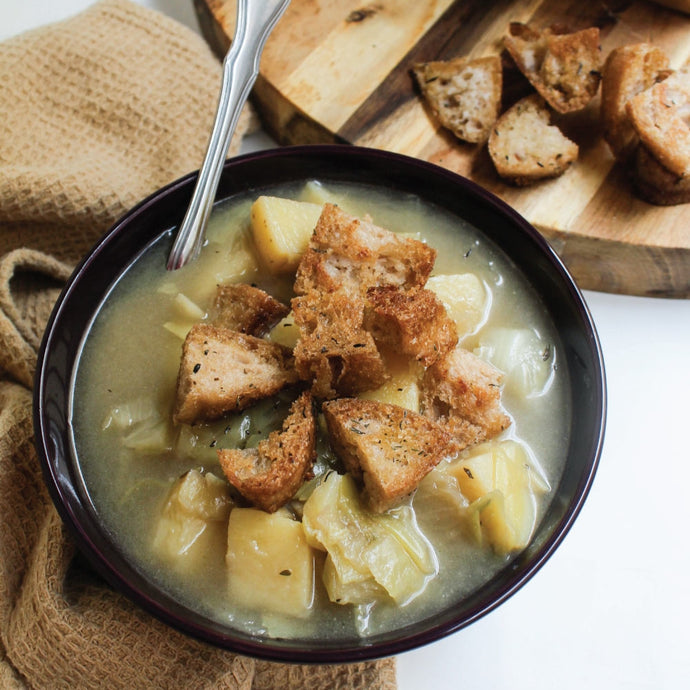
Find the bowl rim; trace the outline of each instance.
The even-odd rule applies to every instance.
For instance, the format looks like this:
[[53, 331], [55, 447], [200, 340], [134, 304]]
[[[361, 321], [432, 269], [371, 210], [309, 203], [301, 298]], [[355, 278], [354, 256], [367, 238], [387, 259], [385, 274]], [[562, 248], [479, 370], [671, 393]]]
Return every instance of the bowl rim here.
[[[594, 370], [593, 386], [596, 408], [592, 413], [598, 422], [589, 446], [588, 459], [573, 497], [560, 519], [519, 576], [510, 578], [493, 592], [490, 602], [481, 601], [461, 618], [448, 617], [427, 623], [420, 629], [388, 640], [390, 633], [361, 639], [351, 645], [341, 644], [312, 649], [271, 639], [242, 636], [182, 619], [168, 610], [158, 596], [152, 597], [133, 584], [104, 560], [102, 550], [82, 527], [75, 509], [79, 500], [75, 490], [60, 477], [55, 445], [51, 446], [51, 436], [44, 403], [49, 370], [48, 357], [57, 339], [57, 329], [84, 276], [98, 257], [108, 249], [112, 242], [148, 212], [178, 195], [190, 194], [198, 171], [192, 172], [155, 191], [119, 218], [97, 241], [77, 265], [62, 291], [51, 313], [39, 348], [34, 386], [34, 404], [33, 415], [36, 446], [45, 481], [54, 504], [87, 561], [106, 581], [155, 617], [191, 636], [237, 653], [273, 661], [304, 663], [338, 663], [368, 660], [390, 656], [429, 644], [466, 627], [494, 610], [529, 582], [550, 558], [566, 536], [583, 507], [596, 473], [602, 452], [606, 421], [607, 395], [604, 359], [595, 325], [583, 295], [563, 262], [543, 236], [516, 211], [496, 195], [472, 181], [437, 165], [404, 155], [382, 150], [341, 144], [289, 146], [244, 154], [225, 161], [223, 176], [249, 165], [269, 164], [280, 159], [333, 157], [346, 161], [365, 159], [378, 166], [397, 165], [461, 188], [528, 236], [549, 263], [583, 325]], [[140, 243], [136, 252], [130, 252], [129, 263], [119, 269], [119, 276], [144, 248]], [[161, 227], [156, 238], [169, 231]]]

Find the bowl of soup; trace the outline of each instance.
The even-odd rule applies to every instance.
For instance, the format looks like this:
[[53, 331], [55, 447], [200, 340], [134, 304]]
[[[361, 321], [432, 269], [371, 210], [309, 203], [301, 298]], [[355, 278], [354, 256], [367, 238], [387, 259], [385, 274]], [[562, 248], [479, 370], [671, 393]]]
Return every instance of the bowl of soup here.
[[35, 384], [36, 443], [52, 499], [82, 552], [103, 578], [159, 619], [192, 636], [239, 653], [277, 661], [342, 662], [382, 657], [418, 647], [460, 630], [498, 606], [529, 580], [555, 551], [579, 513], [595, 475], [603, 439], [606, 401], [604, 367], [595, 327], [581, 293], [553, 249], [522, 217], [488, 191], [444, 169], [393, 153], [346, 146], [312, 146], [256, 152], [226, 162], [200, 257], [178, 271], [166, 271], [167, 256], [196, 179], [192, 174], [160, 190], [120, 219], [78, 266], [54, 308], [41, 348]]

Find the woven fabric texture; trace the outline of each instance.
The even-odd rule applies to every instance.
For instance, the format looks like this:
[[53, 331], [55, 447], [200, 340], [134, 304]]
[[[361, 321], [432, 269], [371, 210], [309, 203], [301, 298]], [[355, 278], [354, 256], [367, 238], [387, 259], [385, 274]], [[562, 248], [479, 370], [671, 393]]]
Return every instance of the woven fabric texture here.
[[[238, 656], [188, 638], [157, 621], [106, 585], [83, 563], [52, 504], [43, 482], [33, 440], [31, 388], [41, 337], [54, 302], [76, 263], [119, 216], [158, 188], [200, 167], [216, 107], [221, 65], [197, 34], [160, 14], [125, 0], [103, 0], [72, 19], [20, 35], [0, 45], [0, 688], [216, 688], [265, 690], [291, 688], [366, 688], [392, 690], [396, 685], [394, 660], [331, 667], [272, 664]], [[229, 152], [234, 155], [253, 118], [246, 107]]]

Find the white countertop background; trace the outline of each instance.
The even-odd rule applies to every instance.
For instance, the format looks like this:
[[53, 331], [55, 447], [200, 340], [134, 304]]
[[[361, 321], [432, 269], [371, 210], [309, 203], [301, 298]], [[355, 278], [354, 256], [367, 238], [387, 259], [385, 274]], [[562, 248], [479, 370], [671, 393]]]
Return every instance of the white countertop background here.
[[[597, 476], [580, 516], [559, 549], [527, 585], [495, 611], [469, 627], [443, 640], [398, 656], [399, 690], [441, 690], [461, 688], [488, 690], [670, 689], [690, 688], [690, 366], [690, 301], [642, 298], [585, 291], [585, 296], [599, 333], [608, 374], [608, 417], [606, 438]], [[34, 27], [70, 16], [92, 4], [91, 0], [0, 0], [0, 40]], [[163, 12], [198, 31], [192, 0], [134, 0]], [[249, 138], [244, 150], [270, 147], [273, 141], [261, 134]]]

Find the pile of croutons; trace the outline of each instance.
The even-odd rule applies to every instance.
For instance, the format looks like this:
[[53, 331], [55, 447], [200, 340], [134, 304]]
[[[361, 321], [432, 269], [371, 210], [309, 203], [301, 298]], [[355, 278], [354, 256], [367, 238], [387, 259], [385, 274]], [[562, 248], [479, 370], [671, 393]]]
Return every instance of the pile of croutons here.
[[[219, 286], [211, 320], [194, 326], [185, 339], [178, 377], [174, 421], [189, 424], [213, 420], [245, 409], [287, 387], [295, 387], [295, 400], [281, 429], [273, 432], [255, 448], [217, 450], [226, 478], [250, 504], [272, 513], [289, 501], [314, 470], [318, 418], [322, 413], [329, 440], [344, 469], [359, 483], [366, 506], [379, 513], [399, 504], [441, 460], [473, 444], [495, 437], [510, 424], [500, 399], [502, 374], [494, 367], [458, 345], [458, 329], [438, 297], [425, 286], [436, 261], [436, 250], [419, 240], [383, 229], [366, 218], [359, 219], [328, 203], [323, 206], [305, 250], [295, 255], [294, 295], [289, 307], [255, 286], [240, 284]], [[407, 407], [358, 395], [382, 387], [388, 380], [404, 380], [416, 390], [418, 403]], [[279, 330], [285, 325], [296, 334], [290, 346], [266, 335]], [[272, 252], [272, 245], [264, 242], [264, 260], [291, 255]]]
[[690, 202], [690, 127], [687, 119], [690, 106], [690, 65], [672, 71], [664, 51], [646, 42], [613, 49], [604, 61], [599, 41], [599, 29], [594, 27], [572, 33], [559, 26], [539, 29], [520, 23], [512, 23], [503, 41], [505, 52], [536, 90], [501, 113], [503, 90], [503, 64], [500, 56], [464, 58], [415, 64], [413, 72], [422, 94], [439, 122], [463, 141], [480, 144], [487, 143], [490, 156], [500, 177], [516, 185], [523, 186], [563, 174], [578, 157], [579, 147], [551, 122], [553, 112], [565, 115], [585, 108], [601, 89], [600, 117], [604, 136], [616, 158], [630, 164], [634, 189], [641, 198], [660, 206]]

